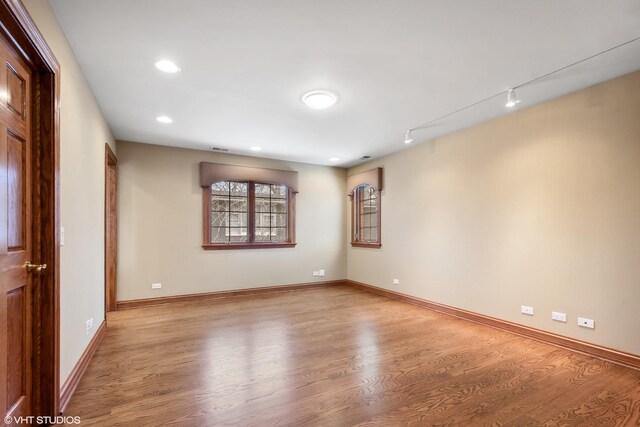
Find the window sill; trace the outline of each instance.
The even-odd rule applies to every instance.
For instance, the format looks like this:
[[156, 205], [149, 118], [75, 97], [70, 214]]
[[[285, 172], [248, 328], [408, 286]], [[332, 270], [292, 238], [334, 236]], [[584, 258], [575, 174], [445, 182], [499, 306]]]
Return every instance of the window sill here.
[[203, 244], [202, 247], [205, 250], [225, 250], [248, 249], [260, 249], [283, 248], [291, 248], [295, 247], [298, 243], [231, 243], [229, 244]]
[[371, 243], [355, 242], [351, 242], [351, 246], [354, 247], [370, 248], [374, 248], [376, 249], [381, 247], [381, 243]]

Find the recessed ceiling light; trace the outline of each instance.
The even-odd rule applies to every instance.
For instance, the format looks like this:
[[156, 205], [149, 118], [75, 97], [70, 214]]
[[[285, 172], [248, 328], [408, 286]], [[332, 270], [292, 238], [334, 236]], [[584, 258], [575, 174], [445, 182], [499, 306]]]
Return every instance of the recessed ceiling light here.
[[341, 160], [339, 157], [331, 157], [329, 160], [332, 162], [337, 162]]
[[337, 102], [338, 98], [337, 94], [330, 91], [324, 90], [316, 90], [305, 93], [302, 97], [302, 101], [311, 108], [319, 110], [329, 108]]
[[261, 147], [255, 146], [254, 146], [249, 149], [252, 151], [258, 152], [256, 151], [261, 151]]
[[157, 119], [156, 120], [161, 123], [168, 124], [173, 122], [173, 121], [170, 117], [166, 116], [159, 116], [155, 118]]
[[166, 73], [176, 73], [182, 70], [173, 62], [169, 60], [160, 60], [155, 63], [156, 68]]

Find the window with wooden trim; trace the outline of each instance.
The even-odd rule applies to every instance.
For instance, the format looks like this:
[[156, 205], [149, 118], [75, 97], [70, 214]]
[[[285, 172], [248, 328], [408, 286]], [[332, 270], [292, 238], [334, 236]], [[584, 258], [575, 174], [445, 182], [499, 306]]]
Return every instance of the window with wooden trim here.
[[211, 180], [220, 178], [220, 170], [229, 172], [228, 175], [237, 177], [239, 172], [243, 172], [247, 177], [287, 182], [297, 186], [297, 175], [293, 178], [290, 174], [295, 172], [279, 171], [254, 168], [243, 168], [226, 165], [203, 164], [201, 166], [201, 181], [203, 192], [204, 241], [203, 249], [240, 249], [290, 247], [295, 246], [295, 190], [286, 185], [274, 183], [235, 179], [221, 180], [208, 184]]
[[358, 247], [366, 247], [377, 248], [381, 247], [381, 229], [380, 196], [382, 181], [382, 168], [378, 168], [348, 177], [348, 186], [351, 190], [350, 196], [351, 200], [351, 245]]

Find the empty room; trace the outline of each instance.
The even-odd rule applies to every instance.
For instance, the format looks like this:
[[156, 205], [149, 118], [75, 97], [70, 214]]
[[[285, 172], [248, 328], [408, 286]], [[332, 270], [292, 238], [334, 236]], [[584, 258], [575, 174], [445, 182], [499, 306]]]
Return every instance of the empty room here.
[[3, 425], [183, 426], [640, 426], [640, 3], [636, 0], [498, 1], [336, 0], [0, 0], [0, 123], [0, 407]]

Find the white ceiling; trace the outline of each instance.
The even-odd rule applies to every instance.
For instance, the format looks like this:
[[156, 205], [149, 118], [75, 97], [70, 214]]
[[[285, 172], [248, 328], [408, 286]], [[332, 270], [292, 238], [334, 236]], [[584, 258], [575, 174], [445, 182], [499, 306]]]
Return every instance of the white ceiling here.
[[[640, 2], [636, 0], [484, 0], [480, 1], [388, 0], [50, 0], [111, 128], [117, 139], [200, 149], [227, 147], [231, 153], [253, 155], [249, 147], [262, 146], [260, 156], [319, 164], [354, 165], [362, 155], [379, 156], [405, 148], [403, 132], [428, 121], [640, 36]], [[517, 90], [522, 108], [640, 68], [640, 40]], [[414, 134], [415, 144], [506, 113], [504, 95], [454, 115]], [[341, 99], [329, 110], [312, 110], [301, 103], [301, 94], [314, 89], [329, 89], [338, 93]], [[162, 74], [153, 64], [164, 57], [175, 61], [183, 70], [175, 75]], [[175, 120], [171, 125], [161, 125], [154, 118], [166, 114]], [[328, 160], [334, 156], [343, 160], [334, 164]]]

